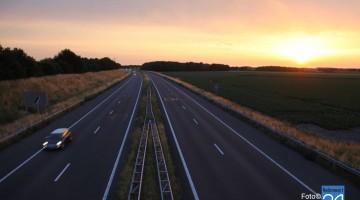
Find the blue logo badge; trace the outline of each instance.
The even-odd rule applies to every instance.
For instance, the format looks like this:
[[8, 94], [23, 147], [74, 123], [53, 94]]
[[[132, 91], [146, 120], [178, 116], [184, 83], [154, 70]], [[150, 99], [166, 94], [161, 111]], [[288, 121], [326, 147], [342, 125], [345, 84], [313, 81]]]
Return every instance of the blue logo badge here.
[[345, 187], [340, 185], [334, 185], [330, 186], [322, 186], [322, 200], [345, 200]]

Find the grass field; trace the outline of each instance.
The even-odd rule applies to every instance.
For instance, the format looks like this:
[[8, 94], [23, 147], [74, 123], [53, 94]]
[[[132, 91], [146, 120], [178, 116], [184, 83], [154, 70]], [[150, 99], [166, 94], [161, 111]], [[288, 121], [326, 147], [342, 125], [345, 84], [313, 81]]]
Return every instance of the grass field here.
[[[177, 78], [210, 92], [216, 93], [220, 96], [235, 102], [279, 119], [295, 124], [309, 123], [317, 125], [327, 129], [334, 130], [349, 129], [355, 127], [360, 127], [360, 73], [349, 74], [329, 73], [294, 73], [272, 72], [170, 72], [165, 74]], [[213, 90], [216, 83], [219, 87], [218, 92]]]

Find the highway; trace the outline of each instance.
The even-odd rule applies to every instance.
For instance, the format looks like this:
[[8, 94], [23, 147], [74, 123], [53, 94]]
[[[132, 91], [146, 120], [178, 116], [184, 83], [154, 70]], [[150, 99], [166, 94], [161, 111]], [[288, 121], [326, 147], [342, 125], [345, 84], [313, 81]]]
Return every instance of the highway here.
[[265, 199], [288, 200], [302, 199], [301, 195], [321, 193], [321, 185], [345, 185], [345, 196], [347, 200], [360, 198], [360, 189], [313, 162], [263, 133], [217, 107], [190, 91], [153, 73], [148, 72], [156, 89], [168, 128], [168, 132], [172, 138], [171, 146], [175, 151], [182, 168], [179, 173], [184, 183], [182, 190], [183, 199], [246, 199], [261, 200]]
[[[360, 199], [360, 190], [356, 187], [282, 144], [217, 107], [188, 90], [155, 74], [146, 72], [152, 80], [159, 98], [170, 137], [170, 143], [179, 177], [182, 182], [182, 199], [275, 199], [284, 200], [301, 199], [301, 195], [321, 193], [321, 185], [345, 185], [345, 199]], [[38, 131], [0, 152], [0, 199], [10, 200], [17, 199], [115, 199], [118, 176], [126, 154], [126, 144], [128, 136], [131, 132], [131, 123], [136, 117], [143, 80], [142, 75], [132, 75], [120, 83], [54, 121]], [[69, 127], [73, 133], [74, 141], [60, 151], [47, 151], [42, 148], [42, 144], [49, 133], [55, 129]]]
[[[113, 87], [54, 121], [40, 130], [0, 152], [0, 199], [8, 200], [15, 199], [19, 200], [30, 199], [49, 199], [53, 200], [60, 199], [113, 199], [118, 185], [117, 175], [126, 155], [126, 139], [131, 131], [131, 123], [135, 118], [143, 81], [142, 77], [139, 72], [137, 75], [132, 75]], [[49, 133], [55, 129], [69, 127], [73, 134], [73, 141], [62, 150], [56, 151], [47, 151], [42, 148], [42, 144]]]

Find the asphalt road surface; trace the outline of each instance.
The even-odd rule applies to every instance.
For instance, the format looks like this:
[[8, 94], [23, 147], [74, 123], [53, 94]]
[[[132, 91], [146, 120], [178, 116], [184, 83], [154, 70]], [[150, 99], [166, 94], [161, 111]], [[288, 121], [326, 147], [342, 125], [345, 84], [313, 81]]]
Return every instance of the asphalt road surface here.
[[[34, 199], [52, 199], [84, 199], [88, 200], [95, 199], [114, 199], [115, 189], [118, 180], [114, 181], [124, 157], [123, 152], [125, 141], [131, 129], [131, 123], [135, 118], [138, 102], [143, 81], [142, 77], [139, 73], [136, 75], [132, 75], [100, 95], [63, 116], [40, 130], [17, 143], [0, 152], [0, 200], [6, 200], [15, 199], [19, 200]], [[68, 127], [73, 133], [73, 141], [62, 150], [56, 151], [47, 151], [42, 148], [42, 144], [49, 133], [55, 129]]]
[[173, 145], [177, 152], [180, 162], [183, 167], [182, 173], [186, 180], [183, 190], [183, 199], [243, 199], [262, 200], [266, 199], [289, 200], [305, 199], [305, 195], [321, 193], [321, 185], [345, 185], [345, 200], [353, 200], [360, 199], [360, 192], [358, 188], [315, 163], [306, 159], [301, 155], [276, 141], [265, 134], [234, 117], [184, 88], [152, 73], [148, 73], [152, 80], [160, 97], [165, 117], [169, 127], [170, 134], [173, 139]]

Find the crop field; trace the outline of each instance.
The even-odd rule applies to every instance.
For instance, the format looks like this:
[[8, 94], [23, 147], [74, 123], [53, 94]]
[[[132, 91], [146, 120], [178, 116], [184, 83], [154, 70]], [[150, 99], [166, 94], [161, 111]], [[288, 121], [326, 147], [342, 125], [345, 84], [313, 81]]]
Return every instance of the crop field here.
[[200, 88], [213, 93], [237, 103], [269, 115], [294, 124], [314, 124], [330, 130], [344, 130], [360, 126], [360, 73], [296, 73], [274, 72], [168, 72], [163, 74], [165, 74], [182, 80]]

